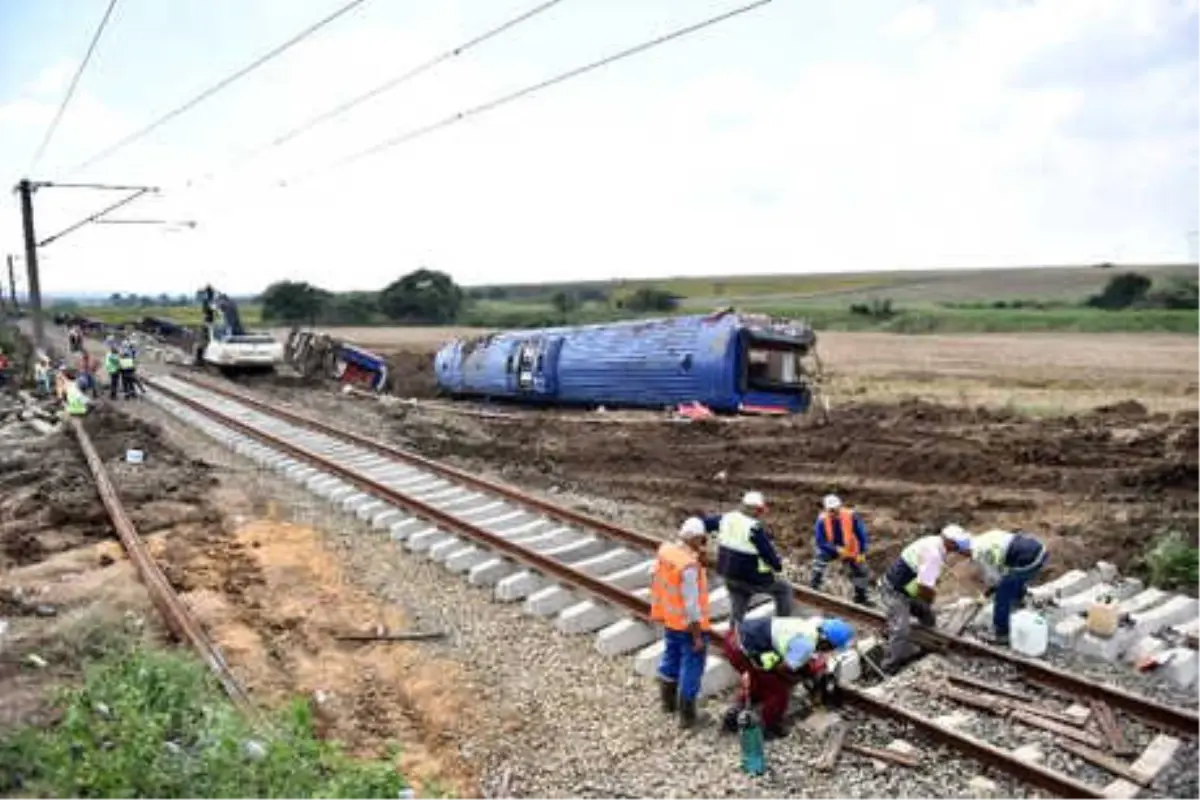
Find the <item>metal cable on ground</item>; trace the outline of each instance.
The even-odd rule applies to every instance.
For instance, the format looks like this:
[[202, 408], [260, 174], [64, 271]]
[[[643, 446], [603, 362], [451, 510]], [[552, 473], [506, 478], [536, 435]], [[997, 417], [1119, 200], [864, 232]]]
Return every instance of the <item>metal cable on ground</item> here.
[[97, 490], [124, 547], [147, 589], [152, 601], [176, 636], [192, 645], [208, 666], [231, 700], [252, 718], [257, 716], [248, 696], [232, 674], [220, 653], [206, 636], [198, 623], [182, 602], [150, 555], [132, 522], [129, 518], [109, 477], [103, 462], [78, 418], [71, 417], [69, 423], [84, 455], [95, 482]]
[[239, 70], [223, 79], [173, 110], [86, 160], [71, 170], [69, 174], [73, 174], [93, 165], [109, 157], [114, 153], [150, 133], [169, 121], [189, 110], [268, 62], [347, 13], [361, 5], [368, 0], [351, 0], [333, 12]]
[[111, 0], [94, 34], [83, 58], [71, 82], [63, 99], [27, 170], [27, 174], [31, 174], [38, 164], [54, 134], [69, 103], [72, 98], [82, 75], [88, 65], [102, 34], [105, 29], [118, 0]]
[[[235, 158], [225, 169], [230, 169], [272, 148], [281, 146], [314, 128], [341, 115], [374, 98], [428, 71], [439, 64], [493, 38], [564, 1], [562, 0], [549, 0], [475, 37], [444, 52], [437, 56], [355, 97], [312, 117], [283, 134]], [[210, 173], [202, 179], [212, 179]]]
[[281, 184], [295, 183], [335, 168], [346, 166], [395, 146], [421, 137], [475, 115], [480, 114], [612, 63], [645, 51], [766, 5], [773, 0], [758, 0], [752, 3], [707, 19], [656, 38], [502, 96], [456, 113], [437, 122], [410, 130], [363, 150], [338, 160], [324, 167], [305, 173], [291, 181], [280, 181]]

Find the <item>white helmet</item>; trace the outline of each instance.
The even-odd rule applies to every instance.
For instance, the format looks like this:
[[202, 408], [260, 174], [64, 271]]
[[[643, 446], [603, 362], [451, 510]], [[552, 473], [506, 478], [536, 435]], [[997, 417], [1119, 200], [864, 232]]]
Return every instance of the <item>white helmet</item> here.
[[969, 553], [972, 548], [972, 542], [970, 534], [963, 528], [956, 524], [951, 524], [944, 527], [941, 532], [942, 538], [956, 542], [955, 543], [959, 552]]
[[828, 494], [823, 499], [823, 506], [826, 511], [833, 511], [842, 507], [842, 501], [836, 494]]
[[678, 534], [680, 539], [685, 541], [706, 536], [707, 532], [703, 521], [697, 517], [689, 517], [681, 526]]
[[766, 503], [764, 495], [760, 492], [756, 491], [749, 491], [744, 494], [741, 505], [752, 508], [761, 508], [765, 507]]

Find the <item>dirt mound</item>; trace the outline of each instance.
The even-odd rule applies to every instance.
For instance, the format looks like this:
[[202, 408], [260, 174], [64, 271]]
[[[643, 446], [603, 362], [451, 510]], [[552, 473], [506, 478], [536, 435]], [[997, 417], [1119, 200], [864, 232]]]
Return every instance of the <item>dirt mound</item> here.
[[[115, 536], [77, 442], [64, 431], [14, 453], [0, 463], [0, 566], [8, 567], [38, 562], [52, 555]], [[101, 404], [85, 419], [85, 427], [119, 491], [132, 520], [143, 535], [182, 522], [211, 520], [215, 513], [205, 497], [214, 480], [208, 465], [191, 459], [166, 443], [158, 429]], [[146, 462], [135, 465], [124, 463], [128, 449], [142, 449]]]
[[433, 354], [428, 351], [400, 351], [387, 351], [385, 356], [389, 369], [388, 391], [401, 397], [426, 398], [435, 397], [438, 393], [433, 361]]
[[1104, 558], [1124, 567], [1135, 565], [1149, 533], [1166, 528], [1195, 530], [1197, 522], [1197, 429], [1195, 416], [1139, 415], [1132, 404], [1060, 419], [1031, 419], [1006, 409], [945, 407], [915, 400], [893, 405], [866, 403], [837, 408], [825, 426], [812, 419], [744, 420], [710, 429], [692, 425], [582, 426], [548, 413], [501, 420], [444, 415], [397, 423], [397, 433], [425, 455], [496, 468], [514, 481], [569, 490], [645, 507], [648, 523], [669, 531], [683, 515], [726, 508], [747, 488], [761, 488], [772, 499], [771, 526], [803, 564], [811, 552], [812, 526], [822, 494], [834, 490], [864, 512], [872, 533], [872, 568], [879, 570], [914, 536], [953, 521], [971, 528], [1022, 527], [1063, 545], [1065, 558], [1054, 558], [1055, 572]]
[[1142, 404], [1134, 400], [1127, 400], [1118, 403], [1100, 406], [1094, 409], [1094, 413], [1098, 416], [1133, 419], [1140, 419], [1149, 415], [1148, 409]]

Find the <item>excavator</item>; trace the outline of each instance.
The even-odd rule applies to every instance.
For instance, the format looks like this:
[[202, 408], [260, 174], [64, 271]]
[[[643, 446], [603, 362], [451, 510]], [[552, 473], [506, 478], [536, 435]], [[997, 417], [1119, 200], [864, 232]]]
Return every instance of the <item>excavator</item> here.
[[266, 331], [247, 331], [242, 324], [237, 304], [225, 294], [216, 292], [210, 284], [200, 291], [204, 328], [196, 345], [195, 358], [196, 365], [211, 365], [226, 374], [271, 373], [283, 360], [283, 346]]

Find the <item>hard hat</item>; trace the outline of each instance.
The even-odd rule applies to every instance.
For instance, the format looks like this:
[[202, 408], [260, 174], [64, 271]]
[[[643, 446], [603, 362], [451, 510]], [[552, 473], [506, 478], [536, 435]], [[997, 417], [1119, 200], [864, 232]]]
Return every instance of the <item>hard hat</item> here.
[[956, 524], [952, 524], [944, 527], [941, 532], [942, 538], [954, 541], [958, 550], [965, 552], [970, 552], [972, 543], [970, 534], [962, 527]]
[[742, 505], [754, 508], [763, 508], [766, 504], [765, 497], [761, 492], [755, 491], [747, 491], [742, 498]]
[[684, 522], [679, 530], [679, 537], [686, 541], [692, 539], [707, 536], [707, 531], [703, 521], [697, 517], [690, 517]]
[[838, 509], [842, 506], [842, 501], [836, 494], [828, 494], [823, 499], [823, 506], [825, 510], [830, 511]]
[[855, 634], [853, 627], [841, 619], [834, 618], [825, 621], [821, 626], [821, 631], [824, 636], [836, 650], [844, 649], [854, 638]]

